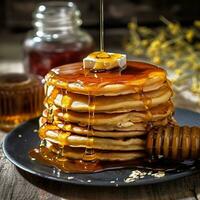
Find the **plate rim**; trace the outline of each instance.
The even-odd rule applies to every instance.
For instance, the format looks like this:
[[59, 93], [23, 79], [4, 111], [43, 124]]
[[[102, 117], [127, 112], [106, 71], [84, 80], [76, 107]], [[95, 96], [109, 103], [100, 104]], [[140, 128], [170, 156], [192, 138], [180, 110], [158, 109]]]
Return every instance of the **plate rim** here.
[[[120, 182], [110, 183], [111, 182], [106, 183], [94, 182], [83, 182], [75, 180], [77, 179], [68, 180], [70, 179], [65, 179], [61, 177], [57, 177], [53, 176], [30, 169], [14, 159], [9, 153], [6, 148], [6, 144], [10, 137], [11, 137], [16, 134], [17, 130], [22, 127], [29, 124], [30, 122], [34, 122], [39, 118], [35, 118], [21, 124], [4, 137], [3, 142], [0, 144], [2, 147], [3, 152], [7, 159], [13, 164], [17, 167], [24, 171], [36, 176], [38, 176], [45, 179], [64, 183], [76, 185], [86, 186], [90, 186], [99, 187], [97, 186], [106, 187], [127, 187], [147, 185], [151, 185], [161, 183], [163, 183], [175, 180], [193, 175], [199, 172], [200, 172], [200, 169], [193, 169], [175, 174], [168, 175], [167, 177], [156, 178], [148, 180], [149, 179], [139, 179], [139, 181], [136, 181], [128, 183], [124, 182], [125, 183]], [[175, 108], [182, 111], [187, 111], [200, 115], [199, 113], [186, 109], [180, 108]], [[69, 175], [72, 174], [76, 174], [74, 173], [69, 173]], [[88, 173], [91, 174], [93, 173]]]

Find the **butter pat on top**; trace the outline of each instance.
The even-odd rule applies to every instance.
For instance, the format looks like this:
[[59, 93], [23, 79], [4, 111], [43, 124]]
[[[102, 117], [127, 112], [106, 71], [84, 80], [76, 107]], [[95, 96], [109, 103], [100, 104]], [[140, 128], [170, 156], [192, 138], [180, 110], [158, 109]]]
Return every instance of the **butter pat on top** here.
[[83, 67], [87, 69], [99, 71], [104, 70], [110, 70], [117, 67], [121, 68], [125, 67], [127, 62], [126, 55], [124, 54], [113, 53], [101, 52], [93, 52], [85, 58], [83, 60]]

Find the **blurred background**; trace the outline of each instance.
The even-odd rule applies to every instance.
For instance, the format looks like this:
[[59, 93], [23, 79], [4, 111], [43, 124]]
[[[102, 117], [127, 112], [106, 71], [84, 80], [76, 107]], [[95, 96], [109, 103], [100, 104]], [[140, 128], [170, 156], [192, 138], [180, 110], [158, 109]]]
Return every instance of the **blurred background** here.
[[[200, 18], [200, 4], [198, 0], [162, 0], [158, 1], [152, 0], [105, 0], [105, 24], [107, 31], [106, 38], [106, 46], [109, 48], [118, 48], [122, 49], [121, 44], [123, 42], [121, 37], [117, 37], [120, 35], [125, 36], [128, 30], [127, 25], [133, 18], [137, 20], [140, 25], [155, 26], [161, 24], [159, 17], [164, 16], [170, 20], [178, 20], [188, 26], [192, 21]], [[1, 0], [0, 13], [0, 23], [1, 27], [0, 32], [0, 59], [7, 59], [12, 60], [17, 59], [21, 59], [22, 57], [21, 45], [25, 36], [26, 32], [32, 28], [32, 13], [38, 3], [42, 1], [39, 0]], [[99, 23], [99, 3], [95, 0], [71, 0], [76, 3], [81, 12], [83, 21], [83, 27], [89, 31], [93, 37], [98, 39]], [[110, 37], [111, 34], [114, 37]]]
[[[158, 1], [152, 0], [104, 0], [105, 4], [105, 45], [106, 51], [127, 53], [129, 59], [136, 59], [145, 60], [161, 66], [167, 69], [170, 78], [175, 86], [176, 97], [175, 101], [177, 106], [186, 108], [200, 112], [200, 4], [199, 0], [162, 0]], [[50, 3], [47, 7], [38, 4], [42, 2], [51, 2], [53, 1], [28, 0], [1, 0], [0, 13], [0, 74], [13, 73], [31, 73], [44, 76], [51, 68], [62, 64], [75, 62], [79, 61], [90, 52], [99, 49], [99, 0], [70, 0], [78, 6], [76, 7], [65, 0], [66, 6], [58, 7], [59, 1], [54, 1], [53, 6]], [[0, 119], [4, 114], [3, 104], [0, 104]], [[0, 98], [3, 103], [4, 92]], [[16, 79], [17, 80], [25, 80], [25, 77]], [[7, 119], [3, 118], [2, 123], [3, 125]], [[8, 83], [10, 79], [4, 78]], [[20, 111], [17, 116], [20, 118]], [[41, 108], [38, 107], [39, 114]], [[8, 113], [9, 116], [14, 113]]]
[[[105, 22], [108, 28], [118, 27], [125, 27], [132, 17], [136, 17], [139, 22], [145, 24], [158, 24], [160, 15], [164, 15], [166, 18], [179, 20], [185, 23], [189, 22], [200, 17], [199, 8], [200, 10], [200, 5], [198, 0], [194, 0], [190, 1], [186, 0], [162, 0], [158, 1], [152, 0], [122, 0], [124, 1], [116, 0], [105, 0], [105, 16], [106, 20]], [[44, 2], [46, 1], [32, 0], [27, 1], [25, 0], [2, 0], [1, 3], [1, 18], [0, 22], [2, 26], [11, 29], [22, 30], [26, 30], [31, 28], [32, 13], [36, 6], [40, 2]], [[96, 28], [99, 21], [99, 5], [98, 1], [90, 0], [72, 0], [72, 2], [75, 2], [81, 11], [85, 27]], [[45, 2], [51, 2], [49, 0]]]

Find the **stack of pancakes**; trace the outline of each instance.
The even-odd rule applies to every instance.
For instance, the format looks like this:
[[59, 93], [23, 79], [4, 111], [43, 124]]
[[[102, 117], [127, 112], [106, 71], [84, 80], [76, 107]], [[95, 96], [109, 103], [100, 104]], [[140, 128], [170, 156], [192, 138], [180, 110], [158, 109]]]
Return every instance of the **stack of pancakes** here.
[[104, 72], [86, 72], [81, 63], [67, 65], [54, 69], [45, 76], [45, 91], [46, 97], [44, 102], [45, 108], [43, 115], [40, 119], [39, 137], [44, 141], [47, 148], [56, 155], [69, 159], [111, 161], [121, 161], [134, 160], [145, 156], [146, 135], [149, 128], [165, 125], [171, 122], [174, 109], [171, 99], [173, 94], [170, 83], [167, 79], [165, 71], [162, 69], [150, 64], [141, 62], [128, 62], [126, 68], [122, 71], [117, 70]]

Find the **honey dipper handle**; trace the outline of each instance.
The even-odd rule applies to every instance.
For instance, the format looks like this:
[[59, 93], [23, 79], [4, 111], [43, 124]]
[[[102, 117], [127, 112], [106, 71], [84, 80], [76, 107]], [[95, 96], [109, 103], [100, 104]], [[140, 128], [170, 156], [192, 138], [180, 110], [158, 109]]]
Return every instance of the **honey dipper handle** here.
[[149, 155], [153, 157], [154, 156], [162, 156], [165, 158], [167, 158], [175, 160], [180, 160], [199, 159], [200, 157], [200, 127], [191, 127], [183, 126], [185, 127], [173, 126], [168, 126], [166, 127], [161, 127], [152, 129], [148, 134], [147, 139], [146, 148]]

